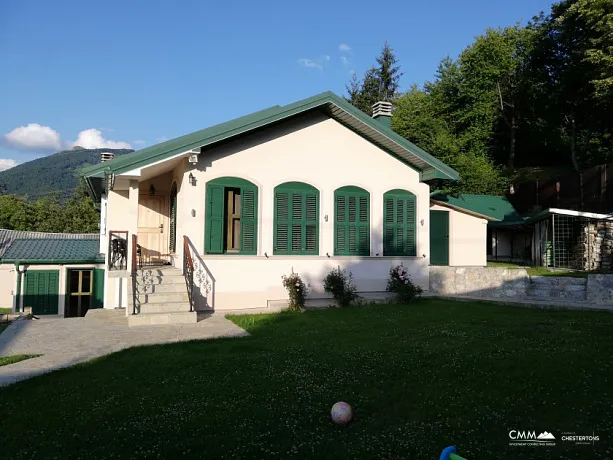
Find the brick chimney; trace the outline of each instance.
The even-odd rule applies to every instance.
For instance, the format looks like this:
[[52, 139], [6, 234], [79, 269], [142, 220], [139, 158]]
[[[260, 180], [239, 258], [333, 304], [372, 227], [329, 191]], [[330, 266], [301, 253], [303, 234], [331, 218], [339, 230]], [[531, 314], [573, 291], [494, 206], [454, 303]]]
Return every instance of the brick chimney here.
[[372, 107], [373, 111], [372, 118], [377, 120], [389, 129], [391, 127], [392, 107], [392, 102], [380, 101], [375, 103]]

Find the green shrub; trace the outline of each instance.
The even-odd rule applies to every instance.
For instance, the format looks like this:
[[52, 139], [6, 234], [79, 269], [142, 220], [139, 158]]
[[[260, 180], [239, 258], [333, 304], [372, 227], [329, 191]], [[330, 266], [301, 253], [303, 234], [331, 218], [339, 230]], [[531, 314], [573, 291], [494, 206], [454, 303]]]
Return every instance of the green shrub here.
[[347, 273], [339, 267], [333, 270], [323, 279], [325, 292], [330, 293], [336, 301], [339, 306], [344, 307], [350, 306], [354, 302], [357, 297], [357, 290], [353, 281], [351, 272], [347, 276]]
[[400, 265], [390, 269], [390, 277], [388, 280], [386, 291], [394, 293], [396, 297], [396, 302], [402, 304], [408, 304], [417, 299], [421, 296], [423, 289], [411, 281], [408, 272], [404, 266]]
[[289, 305], [288, 309], [292, 311], [300, 311], [304, 310], [305, 303], [307, 295], [307, 287], [301, 278], [298, 273], [292, 273], [290, 276], [282, 275], [283, 285], [287, 290], [289, 297]]

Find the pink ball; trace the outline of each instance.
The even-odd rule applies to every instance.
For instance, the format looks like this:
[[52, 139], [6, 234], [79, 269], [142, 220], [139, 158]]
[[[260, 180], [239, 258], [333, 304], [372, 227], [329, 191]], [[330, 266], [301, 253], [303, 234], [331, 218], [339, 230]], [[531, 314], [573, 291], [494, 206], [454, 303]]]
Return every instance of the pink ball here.
[[344, 425], [351, 421], [352, 417], [352, 409], [350, 405], [345, 402], [338, 402], [333, 405], [331, 412], [331, 416], [333, 421], [338, 424]]

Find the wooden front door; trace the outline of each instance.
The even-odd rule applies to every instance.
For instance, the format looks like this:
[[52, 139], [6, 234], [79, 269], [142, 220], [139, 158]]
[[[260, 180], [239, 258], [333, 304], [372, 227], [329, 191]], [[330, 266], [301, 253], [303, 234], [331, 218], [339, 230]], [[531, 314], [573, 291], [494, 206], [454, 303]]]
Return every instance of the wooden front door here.
[[168, 240], [165, 227], [167, 215], [165, 203], [165, 198], [161, 196], [140, 196], [139, 201], [138, 232], [138, 244], [141, 246], [143, 262], [151, 264], [162, 263], [167, 260], [168, 248]]

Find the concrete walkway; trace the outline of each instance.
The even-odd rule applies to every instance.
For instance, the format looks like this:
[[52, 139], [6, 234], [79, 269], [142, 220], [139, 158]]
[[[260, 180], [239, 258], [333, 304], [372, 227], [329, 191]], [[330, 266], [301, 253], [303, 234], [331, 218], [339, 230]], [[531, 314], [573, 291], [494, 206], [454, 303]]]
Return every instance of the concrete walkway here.
[[216, 313], [204, 315], [202, 320], [195, 324], [148, 326], [129, 327], [124, 311], [104, 310], [92, 310], [84, 318], [41, 317], [37, 320], [15, 320], [0, 336], [0, 357], [21, 354], [39, 354], [43, 356], [0, 367], [0, 387], [21, 380], [137, 345], [156, 344], [222, 337], [238, 337], [248, 335], [246, 331], [225, 318], [225, 313]]

